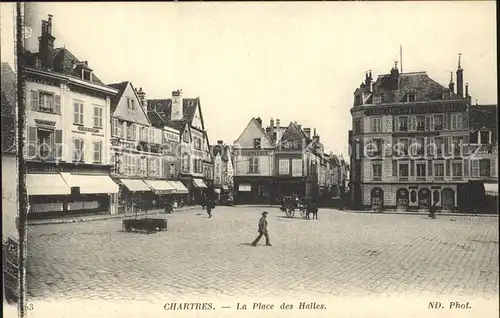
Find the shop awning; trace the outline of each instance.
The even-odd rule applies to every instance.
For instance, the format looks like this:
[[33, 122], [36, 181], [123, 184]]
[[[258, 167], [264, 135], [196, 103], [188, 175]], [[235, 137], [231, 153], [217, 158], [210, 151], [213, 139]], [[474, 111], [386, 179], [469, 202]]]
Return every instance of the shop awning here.
[[207, 188], [207, 187], [203, 180], [201, 179], [195, 179], [197, 178], [193, 179], [193, 182], [196, 187], [201, 188]]
[[151, 191], [151, 189], [143, 180], [139, 179], [119, 179], [128, 190], [132, 192]]
[[251, 184], [240, 184], [238, 188], [238, 191], [245, 192], [251, 192]]
[[71, 190], [60, 174], [30, 174], [30, 173], [26, 175], [27, 194], [31, 196], [46, 195], [71, 195]]
[[144, 180], [145, 183], [152, 188], [155, 192], [170, 193], [176, 191], [176, 188], [170, 184], [170, 183], [165, 180]]
[[496, 183], [484, 183], [485, 193], [485, 194], [493, 196], [498, 196], [498, 184]]
[[180, 194], [187, 194], [188, 192], [188, 190], [181, 181], [169, 181], [170, 184], [175, 187], [176, 190], [175, 193]]
[[105, 175], [88, 175], [82, 174], [60, 173], [62, 177], [69, 187], [79, 187], [80, 194], [90, 194], [113, 193], [118, 193], [118, 186], [109, 176]]

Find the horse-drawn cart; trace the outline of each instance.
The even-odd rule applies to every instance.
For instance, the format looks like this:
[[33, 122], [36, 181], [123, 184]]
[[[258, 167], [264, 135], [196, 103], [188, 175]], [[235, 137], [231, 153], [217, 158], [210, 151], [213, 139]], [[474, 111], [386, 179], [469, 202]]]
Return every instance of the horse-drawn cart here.
[[282, 199], [281, 204], [280, 210], [285, 213], [286, 217], [291, 218], [295, 217], [295, 211], [298, 210], [302, 218], [306, 218], [307, 216], [307, 207], [305, 201], [304, 203], [304, 199], [300, 200], [298, 198], [290, 197], [286, 197]]

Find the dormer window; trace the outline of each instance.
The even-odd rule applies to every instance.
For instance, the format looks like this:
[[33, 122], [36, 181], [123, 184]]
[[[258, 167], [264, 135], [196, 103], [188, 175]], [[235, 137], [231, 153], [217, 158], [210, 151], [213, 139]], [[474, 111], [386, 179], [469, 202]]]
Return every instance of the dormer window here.
[[89, 81], [92, 81], [92, 71], [82, 68], [82, 79]]
[[407, 93], [407, 102], [415, 102], [416, 98], [416, 96], [415, 92], [411, 91]]
[[442, 99], [445, 100], [449, 99], [451, 96], [451, 92], [447, 91], [443, 91], [442, 94]]
[[491, 132], [489, 131], [480, 131], [479, 134], [479, 143], [484, 145], [485, 144], [490, 144], [490, 139]]
[[376, 104], [380, 104], [382, 101], [382, 99], [380, 95], [376, 95], [378, 96], [374, 96], [373, 99], [373, 103]]

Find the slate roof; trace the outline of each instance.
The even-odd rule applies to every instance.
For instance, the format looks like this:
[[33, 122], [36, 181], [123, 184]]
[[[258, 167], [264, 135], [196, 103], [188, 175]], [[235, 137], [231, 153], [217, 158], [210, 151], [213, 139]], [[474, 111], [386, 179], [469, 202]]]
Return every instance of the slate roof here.
[[[148, 105], [148, 109], [152, 110], [156, 110], [160, 117], [166, 120], [171, 120], [171, 111], [172, 99], [148, 99], [147, 101]], [[197, 108], [199, 104], [199, 98], [183, 98], [183, 116], [182, 121], [186, 121], [191, 123], [194, 117]]]
[[211, 153], [214, 158], [218, 155], [217, 154], [221, 153], [221, 157], [222, 161], [228, 161], [229, 159], [229, 155], [230, 147], [227, 145], [222, 145], [216, 144], [218, 145], [211, 145], [210, 148]]
[[474, 131], [475, 130], [480, 129], [484, 127], [493, 131], [497, 131], [498, 109], [497, 105], [471, 105], [470, 111], [469, 124], [470, 129]]
[[[76, 65], [82, 65], [83, 61], [80, 60], [73, 55], [68, 49], [64, 48], [57, 48], [53, 50], [54, 66], [54, 72], [77, 78], [82, 80], [81, 73], [81, 69], [77, 67], [77, 68], [73, 67]], [[27, 52], [26, 60], [27, 62], [27, 66], [31, 67], [36, 68], [36, 58], [40, 56], [38, 52], [35, 53]], [[92, 83], [96, 83], [102, 85], [106, 85], [95, 75], [92, 71]]]
[[[450, 89], [443, 86], [428, 76], [427, 72], [415, 72], [413, 73], [403, 73], [396, 76], [389, 74], [379, 75], [377, 79], [373, 84], [373, 89], [372, 96], [377, 95], [381, 95], [382, 99], [382, 103], [389, 103], [402, 102], [406, 101], [406, 95], [411, 91], [415, 93], [415, 101], [441, 100], [443, 92], [449, 93]], [[453, 93], [452, 98], [458, 98], [458, 95], [454, 94]], [[366, 101], [371, 103], [371, 100]]]

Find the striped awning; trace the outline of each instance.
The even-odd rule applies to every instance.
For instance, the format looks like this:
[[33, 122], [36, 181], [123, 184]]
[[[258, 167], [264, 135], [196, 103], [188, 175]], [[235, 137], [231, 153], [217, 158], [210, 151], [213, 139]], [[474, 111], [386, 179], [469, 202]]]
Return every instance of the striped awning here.
[[492, 196], [498, 196], [498, 184], [496, 183], [484, 183], [485, 193], [486, 194]]
[[180, 194], [187, 194], [188, 192], [188, 190], [181, 181], [169, 181], [170, 184], [175, 187], [176, 190], [175, 193]]
[[119, 186], [107, 175], [97, 175], [75, 174], [64, 172], [60, 173], [62, 177], [69, 187], [79, 187], [79, 192], [82, 194], [91, 194], [118, 193]]
[[156, 192], [167, 193], [171, 193], [177, 190], [176, 189], [176, 188], [170, 184], [170, 183], [165, 180], [144, 180], [145, 183], [149, 186]]
[[193, 179], [193, 182], [196, 187], [201, 188], [207, 188], [207, 187], [203, 180], [202, 179], [198, 179], [197, 178]]
[[120, 181], [129, 191], [134, 192], [151, 191], [151, 189], [143, 180], [139, 179], [119, 179]]
[[26, 181], [27, 191], [29, 196], [52, 195], [67, 195], [71, 194], [71, 189], [65, 181], [60, 174], [26, 174]]

